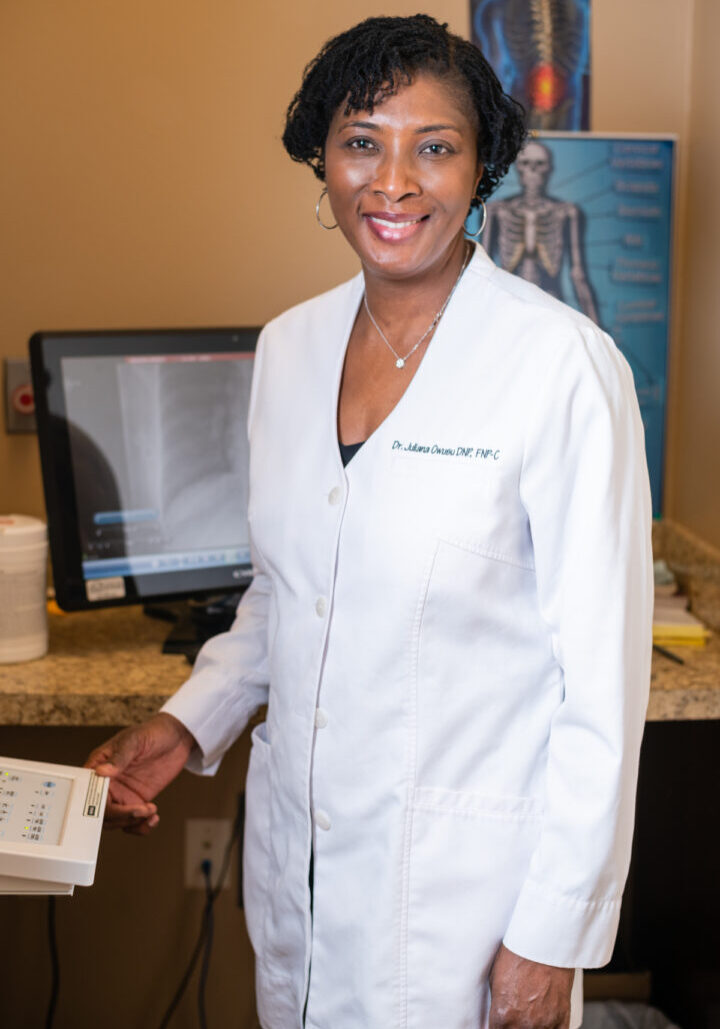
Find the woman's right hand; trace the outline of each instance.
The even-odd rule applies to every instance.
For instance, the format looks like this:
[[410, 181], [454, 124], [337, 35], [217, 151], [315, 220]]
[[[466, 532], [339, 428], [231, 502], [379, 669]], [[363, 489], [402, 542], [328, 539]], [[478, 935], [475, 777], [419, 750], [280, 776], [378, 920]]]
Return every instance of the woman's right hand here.
[[166, 713], [159, 713], [144, 723], [124, 729], [92, 751], [84, 765], [99, 774], [110, 778], [104, 825], [139, 835], [146, 835], [158, 824], [157, 806], [151, 800], [180, 773], [196, 743], [195, 738], [179, 720]]

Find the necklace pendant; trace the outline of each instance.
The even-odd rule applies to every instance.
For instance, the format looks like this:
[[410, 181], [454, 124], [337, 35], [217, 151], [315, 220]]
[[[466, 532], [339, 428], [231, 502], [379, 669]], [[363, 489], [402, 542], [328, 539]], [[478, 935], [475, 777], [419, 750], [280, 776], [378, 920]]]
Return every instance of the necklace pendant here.
[[469, 262], [473, 252], [473, 247], [467, 246], [461, 269], [455, 282], [441, 307], [436, 313], [432, 321], [424, 333], [407, 353], [405, 359], [399, 356], [378, 324], [370, 309], [367, 298], [367, 292], [363, 293], [363, 303], [368, 316], [378, 334], [392, 354], [396, 357], [395, 366], [400, 370], [405, 367], [407, 358], [413, 355], [425, 340], [436, 327], [442, 317]]

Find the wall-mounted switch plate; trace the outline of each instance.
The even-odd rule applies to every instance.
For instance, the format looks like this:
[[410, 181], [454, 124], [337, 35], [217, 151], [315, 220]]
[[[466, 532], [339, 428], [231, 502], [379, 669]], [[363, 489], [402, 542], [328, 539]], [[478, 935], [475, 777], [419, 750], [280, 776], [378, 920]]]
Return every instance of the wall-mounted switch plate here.
[[5, 421], [7, 433], [31, 433], [36, 431], [35, 406], [29, 361], [25, 359], [6, 358], [4, 362], [5, 402]]
[[[205, 880], [201, 868], [202, 862], [206, 859], [211, 860], [211, 882], [215, 888], [221, 869], [224, 856], [232, 834], [232, 824], [231, 819], [186, 819], [185, 876], [185, 887], [205, 889]], [[230, 877], [227, 875], [222, 889], [230, 889]]]

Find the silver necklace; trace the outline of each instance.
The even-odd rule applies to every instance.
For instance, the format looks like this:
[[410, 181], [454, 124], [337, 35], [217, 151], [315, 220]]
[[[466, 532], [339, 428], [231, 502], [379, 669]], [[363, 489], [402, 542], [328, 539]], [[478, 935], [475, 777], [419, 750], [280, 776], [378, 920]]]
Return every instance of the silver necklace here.
[[463, 263], [457, 278], [444, 302], [425, 331], [404, 357], [400, 356], [394, 348], [378, 324], [369, 307], [366, 292], [363, 298], [366, 311], [372, 323], [380, 336], [395, 358], [395, 366], [399, 369], [403, 369], [407, 361], [427, 337], [435, 328], [442, 317], [469, 262], [472, 252], [472, 248], [468, 247]]

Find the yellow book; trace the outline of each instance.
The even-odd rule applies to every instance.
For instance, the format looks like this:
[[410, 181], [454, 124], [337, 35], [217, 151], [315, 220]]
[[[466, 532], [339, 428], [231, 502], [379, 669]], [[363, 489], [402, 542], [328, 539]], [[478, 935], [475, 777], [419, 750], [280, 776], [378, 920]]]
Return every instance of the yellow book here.
[[671, 648], [681, 646], [701, 647], [705, 646], [711, 634], [706, 630], [702, 635], [694, 637], [670, 635], [663, 632], [656, 632], [655, 627], [653, 630], [653, 643], [664, 647]]
[[711, 634], [699, 619], [687, 610], [687, 599], [682, 596], [666, 596], [656, 595], [653, 624], [653, 642], [663, 646], [704, 646]]

